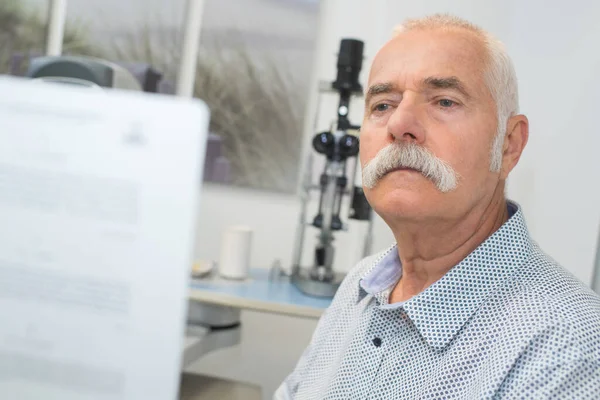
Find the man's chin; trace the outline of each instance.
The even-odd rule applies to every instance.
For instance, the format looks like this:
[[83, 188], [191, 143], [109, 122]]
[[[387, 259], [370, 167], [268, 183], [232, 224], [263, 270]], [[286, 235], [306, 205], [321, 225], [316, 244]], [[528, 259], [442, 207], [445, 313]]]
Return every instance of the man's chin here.
[[442, 193], [430, 182], [416, 181], [418, 182], [405, 182], [399, 185], [397, 182], [382, 180], [371, 189], [365, 190], [365, 194], [369, 202], [376, 213], [380, 215], [385, 219], [385, 215], [394, 218], [402, 217], [407, 218], [413, 217], [418, 218], [430, 214], [436, 214], [436, 210], [440, 205], [440, 199], [439, 197]]

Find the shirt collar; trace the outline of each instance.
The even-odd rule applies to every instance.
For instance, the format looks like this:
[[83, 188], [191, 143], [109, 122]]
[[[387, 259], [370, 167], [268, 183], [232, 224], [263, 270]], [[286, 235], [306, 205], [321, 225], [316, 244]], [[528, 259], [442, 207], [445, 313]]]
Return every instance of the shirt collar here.
[[[507, 222], [439, 280], [418, 295], [399, 305], [407, 314], [429, 345], [440, 350], [447, 346], [469, 319], [498, 286], [512, 275], [519, 266], [525, 263], [532, 249], [532, 244], [520, 206], [513, 202], [508, 202], [510, 217]], [[378, 298], [397, 282], [402, 274], [397, 248], [395, 244], [379, 257], [359, 281], [360, 299], [368, 294]]]

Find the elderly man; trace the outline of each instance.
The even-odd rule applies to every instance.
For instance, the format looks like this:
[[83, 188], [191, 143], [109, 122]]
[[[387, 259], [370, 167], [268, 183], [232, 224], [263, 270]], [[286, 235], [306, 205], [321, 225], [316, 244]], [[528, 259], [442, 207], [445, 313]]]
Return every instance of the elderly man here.
[[348, 275], [321, 320], [308, 347], [294, 370], [277, 391], [276, 399], [460, 399], [515, 398], [600, 399], [600, 298], [553, 261], [530, 239], [521, 208], [504, 197], [506, 179], [517, 163], [528, 140], [528, 119], [518, 113], [517, 84], [513, 66], [502, 45], [483, 30], [458, 18], [438, 15], [406, 22], [376, 56], [370, 72], [361, 137], [361, 160], [365, 190], [369, 203], [393, 231], [397, 243], [387, 251], [361, 261]]

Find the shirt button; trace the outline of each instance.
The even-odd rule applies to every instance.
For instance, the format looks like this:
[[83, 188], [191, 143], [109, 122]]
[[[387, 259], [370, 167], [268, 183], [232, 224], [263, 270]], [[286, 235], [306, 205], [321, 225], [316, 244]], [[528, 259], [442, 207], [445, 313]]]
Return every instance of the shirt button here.
[[373, 343], [376, 347], [380, 347], [382, 343], [382, 340], [379, 338], [377, 337], [373, 339]]

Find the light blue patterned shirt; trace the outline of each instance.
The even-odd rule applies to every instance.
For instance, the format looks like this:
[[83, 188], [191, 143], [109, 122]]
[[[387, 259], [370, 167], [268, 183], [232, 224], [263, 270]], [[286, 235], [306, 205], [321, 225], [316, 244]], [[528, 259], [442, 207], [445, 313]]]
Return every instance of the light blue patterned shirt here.
[[600, 399], [600, 298], [540, 250], [529, 236], [521, 210], [516, 204], [509, 202], [510, 218], [502, 227], [438, 281], [416, 296], [402, 303], [388, 304], [389, 293], [402, 274], [396, 247], [362, 261], [347, 276], [319, 323], [310, 343], [293, 371], [277, 391], [275, 398], [304, 400], [343, 399], [523, 399]]

